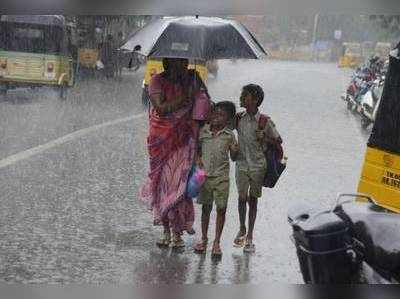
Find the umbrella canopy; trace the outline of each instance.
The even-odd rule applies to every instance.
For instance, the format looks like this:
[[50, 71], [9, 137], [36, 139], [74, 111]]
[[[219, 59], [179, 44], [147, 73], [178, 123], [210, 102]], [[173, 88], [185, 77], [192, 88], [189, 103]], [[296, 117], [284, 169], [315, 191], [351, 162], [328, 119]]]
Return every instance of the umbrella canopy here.
[[132, 35], [121, 49], [124, 50], [134, 51], [146, 56], [158, 58], [167, 57], [209, 60], [216, 59], [229, 59], [233, 58], [244, 59], [254, 59], [266, 57], [267, 53], [254, 37], [243, 25], [236, 21], [219, 18], [205, 17], [165, 17], [150, 23]]

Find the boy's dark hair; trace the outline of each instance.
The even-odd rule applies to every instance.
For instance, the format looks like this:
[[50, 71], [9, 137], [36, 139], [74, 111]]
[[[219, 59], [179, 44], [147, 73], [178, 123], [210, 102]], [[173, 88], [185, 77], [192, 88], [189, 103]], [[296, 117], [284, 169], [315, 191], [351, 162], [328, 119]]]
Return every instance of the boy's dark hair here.
[[258, 105], [259, 107], [262, 103], [264, 99], [264, 92], [262, 88], [259, 85], [255, 84], [247, 84], [249, 85], [245, 85], [242, 89], [250, 93], [254, 98], [258, 99]]
[[224, 111], [228, 114], [229, 120], [230, 121], [235, 118], [236, 112], [236, 107], [234, 103], [230, 101], [222, 101], [214, 104], [213, 109], [220, 109]]

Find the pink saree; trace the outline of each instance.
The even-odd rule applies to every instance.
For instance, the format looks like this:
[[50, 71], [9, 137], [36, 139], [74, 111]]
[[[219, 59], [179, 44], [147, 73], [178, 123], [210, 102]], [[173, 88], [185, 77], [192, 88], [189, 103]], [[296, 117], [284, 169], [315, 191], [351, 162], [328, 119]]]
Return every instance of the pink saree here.
[[[149, 153], [150, 168], [147, 180], [141, 191], [141, 197], [149, 206], [153, 213], [154, 221], [154, 225], [160, 225], [168, 223], [172, 231], [179, 234], [186, 230], [191, 229], [194, 221], [194, 209], [192, 200], [186, 197], [186, 189], [189, 173], [192, 167], [197, 146], [198, 132], [199, 128], [197, 122], [192, 119], [192, 114], [191, 107], [187, 107], [166, 116], [160, 116], [152, 107], [149, 116], [148, 154]], [[170, 101], [176, 96], [183, 92], [181, 87], [170, 82], [160, 75], [155, 75], [152, 79], [149, 88], [149, 94], [163, 93], [166, 101]]]

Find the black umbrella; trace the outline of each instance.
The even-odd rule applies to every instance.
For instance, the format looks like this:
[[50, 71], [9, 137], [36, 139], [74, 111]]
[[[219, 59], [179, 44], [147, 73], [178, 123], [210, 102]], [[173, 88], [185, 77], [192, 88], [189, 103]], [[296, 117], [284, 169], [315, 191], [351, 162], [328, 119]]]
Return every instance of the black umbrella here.
[[206, 60], [239, 58], [244, 59], [255, 59], [265, 57], [267, 53], [254, 37], [243, 25], [236, 21], [219, 18], [205, 17], [165, 17], [152, 22], [133, 34], [121, 48], [123, 50], [134, 51], [146, 56], [153, 57], [171, 57]]

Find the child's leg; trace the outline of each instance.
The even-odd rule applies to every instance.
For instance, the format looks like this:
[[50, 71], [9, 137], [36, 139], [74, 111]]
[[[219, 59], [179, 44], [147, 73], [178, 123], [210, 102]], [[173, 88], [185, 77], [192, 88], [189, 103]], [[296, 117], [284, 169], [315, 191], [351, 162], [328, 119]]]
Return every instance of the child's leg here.
[[226, 208], [219, 208], [221, 209], [217, 209], [216, 229], [215, 234], [215, 238], [214, 243], [220, 243], [221, 237], [225, 222]]
[[238, 205], [238, 210], [240, 225], [240, 234], [244, 235], [245, 233], [246, 235], [246, 222], [247, 204], [246, 205], [247, 200], [245, 196], [244, 198], [239, 196]]
[[212, 253], [214, 257], [220, 257], [222, 254], [220, 246], [220, 242], [223, 229], [224, 228], [226, 211], [229, 197], [229, 179], [225, 179], [227, 180], [220, 181], [215, 187], [214, 197], [217, 210], [216, 224], [215, 233], [215, 237], [213, 246]]
[[208, 239], [208, 230], [210, 218], [210, 216], [212, 209], [212, 205], [204, 204], [203, 203], [202, 210], [201, 222], [202, 232], [202, 240], [204, 241]]
[[253, 198], [251, 197], [248, 202], [249, 206], [249, 210], [248, 227], [247, 239], [249, 240], [253, 240], [253, 233], [256, 219], [257, 215], [257, 210], [258, 200], [257, 198]]
[[202, 234], [202, 239], [197, 241], [194, 247], [194, 251], [197, 253], [203, 253], [207, 250], [208, 236], [208, 231], [210, 216], [212, 209], [212, 203], [210, 204], [203, 203], [202, 206], [201, 224]]
[[258, 198], [260, 198], [262, 194], [263, 179], [265, 172], [264, 170], [258, 170], [249, 173], [250, 180], [249, 197], [248, 203], [249, 205], [248, 229], [247, 238], [248, 241], [252, 244], [254, 228], [257, 215]]
[[237, 237], [236, 238], [237, 240], [242, 236], [246, 234], [246, 223], [247, 203], [246, 205], [249, 187], [249, 178], [246, 172], [238, 169], [236, 169], [236, 183], [239, 195], [238, 204], [238, 210], [240, 226], [240, 230]]
[[216, 228], [215, 233], [215, 237], [212, 250], [212, 254], [214, 258], [223, 256], [222, 255], [222, 250], [221, 252], [220, 242], [223, 229], [225, 221], [226, 208], [218, 208], [217, 211]]

